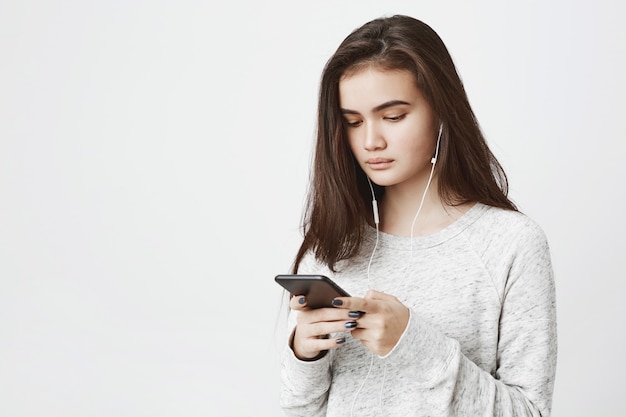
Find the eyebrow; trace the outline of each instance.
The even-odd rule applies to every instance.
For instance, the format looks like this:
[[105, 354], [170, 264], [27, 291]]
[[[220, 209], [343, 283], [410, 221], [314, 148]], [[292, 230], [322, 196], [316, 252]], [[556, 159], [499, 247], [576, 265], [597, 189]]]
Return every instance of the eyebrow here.
[[[388, 108], [400, 105], [410, 105], [410, 103], [400, 100], [391, 100], [377, 106], [372, 109], [373, 112], [378, 112]], [[360, 113], [354, 110], [346, 109], [341, 108], [341, 113], [344, 114], [360, 114]]]

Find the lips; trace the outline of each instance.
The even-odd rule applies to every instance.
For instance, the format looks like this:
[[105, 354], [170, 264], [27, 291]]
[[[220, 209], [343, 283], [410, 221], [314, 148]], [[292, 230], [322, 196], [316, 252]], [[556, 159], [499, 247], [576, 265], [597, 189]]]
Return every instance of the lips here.
[[383, 158], [371, 158], [366, 161], [367, 165], [371, 168], [375, 170], [385, 169], [389, 167], [393, 164], [394, 160], [393, 159]]

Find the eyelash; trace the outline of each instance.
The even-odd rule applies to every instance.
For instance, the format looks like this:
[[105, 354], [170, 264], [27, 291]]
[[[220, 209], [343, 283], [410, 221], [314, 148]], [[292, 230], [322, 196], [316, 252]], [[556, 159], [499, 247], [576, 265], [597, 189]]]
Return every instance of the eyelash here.
[[401, 120], [405, 118], [406, 116], [406, 114], [401, 114], [401, 115], [390, 117], [386, 117], [385, 119], [390, 121], [392, 122], [396, 122]]
[[362, 123], [362, 121], [350, 122], [346, 121], [346, 125], [347, 123], [348, 127], [350, 127], [354, 128], [360, 126]]
[[[383, 119], [392, 122], [397, 122], [404, 119], [406, 116], [406, 114], [401, 114], [401, 115], [389, 117], [386, 117]], [[358, 127], [362, 124], [361, 120], [353, 122], [347, 121], [346, 120], [346, 124], [350, 127], [354, 128]]]

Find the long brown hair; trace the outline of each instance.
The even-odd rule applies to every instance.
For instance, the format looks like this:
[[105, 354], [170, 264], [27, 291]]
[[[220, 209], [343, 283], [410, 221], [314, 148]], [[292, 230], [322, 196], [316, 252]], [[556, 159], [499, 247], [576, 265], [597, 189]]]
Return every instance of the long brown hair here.
[[[311, 181], [302, 225], [304, 238], [294, 262], [292, 272], [296, 273], [303, 256], [312, 250], [316, 258], [334, 271], [337, 261], [351, 258], [358, 252], [366, 225], [373, 224], [370, 189], [365, 174], [356, 162], [349, 147], [339, 101], [339, 82], [347, 72], [370, 66], [386, 70], [407, 70], [413, 74], [417, 84], [429, 103], [438, 121], [443, 127], [437, 166], [438, 178], [438, 192], [443, 201], [452, 205], [474, 202], [517, 211], [515, 204], [507, 197], [508, 187], [506, 174], [488, 146], [470, 105], [461, 80], [446, 46], [434, 30], [426, 24], [412, 17], [397, 15], [371, 21], [353, 31], [341, 44], [326, 64], [321, 77], [318, 108], [317, 136]], [[378, 198], [384, 193], [384, 188], [374, 185]]]

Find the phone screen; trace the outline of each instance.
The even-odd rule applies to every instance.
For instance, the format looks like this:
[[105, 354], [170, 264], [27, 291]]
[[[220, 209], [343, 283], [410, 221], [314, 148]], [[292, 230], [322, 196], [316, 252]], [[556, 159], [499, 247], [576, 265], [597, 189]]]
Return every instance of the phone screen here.
[[350, 295], [329, 278], [322, 275], [277, 275], [274, 280], [294, 296], [303, 295], [307, 298], [307, 307], [313, 308], [332, 307], [332, 300], [336, 297], [349, 297]]

